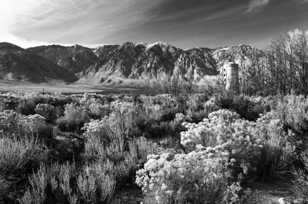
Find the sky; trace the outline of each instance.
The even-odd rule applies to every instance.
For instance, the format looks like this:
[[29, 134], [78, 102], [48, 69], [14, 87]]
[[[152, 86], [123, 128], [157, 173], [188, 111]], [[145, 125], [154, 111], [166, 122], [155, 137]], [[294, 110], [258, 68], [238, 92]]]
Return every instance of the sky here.
[[249, 44], [263, 49], [273, 39], [284, 33], [297, 28], [308, 30], [308, 0], [1, 0], [0, 7], [0, 41], [13, 43], [25, 47], [47, 44], [62, 44], [66, 45], [77, 44], [93, 47], [106, 44], [120, 44], [126, 41], [151, 43], [158, 41], [166, 42], [182, 48], [201, 47], [217, 47], [241, 44]]

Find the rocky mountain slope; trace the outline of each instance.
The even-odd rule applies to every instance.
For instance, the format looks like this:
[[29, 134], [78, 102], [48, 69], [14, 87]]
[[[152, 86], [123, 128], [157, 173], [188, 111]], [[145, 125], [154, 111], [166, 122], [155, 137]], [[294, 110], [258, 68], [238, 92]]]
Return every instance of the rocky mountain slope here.
[[128, 42], [122, 45], [106, 46], [100, 47], [94, 51], [100, 60], [96, 65], [89, 68], [84, 74], [81, 80], [87, 81], [92, 78], [95, 83], [100, 83], [107, 82], [116, 77], [119, 78], [125, 78], [143, 80], [157, 80], [175, 77], [178, 76], [183, 79], [190, 80], [198, 80], [206, 75], [217, 75], [216, 63], [212, 56], [213, 50], [202, 48], [198, 49], [184, 50], [165, 43], [156, 43], [147, 45], [145, 44], [136, 44]]
[[265, 52], [263, 51], [248, 45], [237, 45], [239, 46], [235, 46], [220, 48], [216, 49], [213, 53], [213, 57], [217, 63], [217, 66], [219, 70], [226, 62], [231, 61], [236, 63], [240, 66], [241, 70], [249, 68], [254, 62], [254, 61], [263, 59], [265, 56]]
[[0, 43], [0, 79], [11, 80], [15, 80], [35, 82], [37, 83], [50, 81], [51, 80], [59, 80], [67, 82], [72, 82], [78, 79], [72, 73], [65, 70], [61, 67], [44, 58], [37, 55], [31, 53], [24, 49], [12, 44], [6, 43]]
[[43, 46], [35, 47], [27, 49], [27, 50], [33, 54], [38, 55], [49, 60], [55, 64], [66, 69], [67, 70], [76, 74], [86, 69], [91, 65], [96, 63], [98, 59], [97, 57], [92, 50], [92, 49], [80, 46], [80, 45], [71, 46], [67, 47], [58, 45], [53, 45], [49, 46]]
[[21, 79], [36, 82], [46, 81], [50, 79], [57, 79], [67, 81], [76, 81], [97, 84], [107, 84], [116, 79], [142, 80], [146, 81], [151, 80], [168, 80], [176, 77], [182, 80], [190, 80], [197, 82], [209, 75], [217, 75], [224, 63], [230, 60], [234, 61], [241, 66], [248, 66], [254, 56], [253, 53], [259, 53], [263, 52], [249, 46], [243, 45], [216, 49], [202, 48], [196, 48], [184, 50], [168, 44], [160, 42], [151, 44], [147, 44], [127, 42], [121, 45], [107, 45], [92, 49], [77, 45], [67, 47], [58, 45], [42, 46], [24, 49], [14, 45], [6, 43], [1, 43], [0, 48], [0, 68], [1, 78], [10, 79]]

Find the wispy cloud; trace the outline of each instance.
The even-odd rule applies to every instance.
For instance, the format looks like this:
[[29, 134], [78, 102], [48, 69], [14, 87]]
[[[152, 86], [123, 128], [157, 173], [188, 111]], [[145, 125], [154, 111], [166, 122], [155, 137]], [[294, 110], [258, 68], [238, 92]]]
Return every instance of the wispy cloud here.
[[[249, 5], [248, 3], [248, 7], [246, 11], [248, 13], [259, 11], [260, 9], [264, 8], [270, 3], [274, 1], [275, 0], [250, 0]], [[308, 0], [285, 0], [288, 1], [292, 4], [304, 3], [308, 3]], [[276, 1], [276, 2], [283, 3], [284, 0], [278, 0], [280, 1]]]
[[[181, 46], [189, 47], [193, 45], [202, 46], [212, 46], [230, 43], [245, 43], [244, 39], [261, 41], [270, 37], [274, 34], [288, 30], [292, 27], [308, 26], [307, 18], [308, 0], [179, 0], [52, 0], [1, 0], [0, 13], [0, 41], [9, 41], [24, 45], [33, 45], [41, 42], [67, 44], [79, 43], [85, 45], [111, 43], [121, 43], [125, 41], [166, 41]], [[243, 16], [244, 11], [247, 15]]]
[[269, 1], [271, 0], [251, 0], [248, 6], [247, 12], [250, 13], [258, 10], [264, 7], [271, 2]]

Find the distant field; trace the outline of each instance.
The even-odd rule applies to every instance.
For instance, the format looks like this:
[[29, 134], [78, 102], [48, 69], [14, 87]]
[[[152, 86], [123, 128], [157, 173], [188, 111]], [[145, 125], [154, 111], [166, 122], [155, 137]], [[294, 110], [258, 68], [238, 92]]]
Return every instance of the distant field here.
[[36, 84], [25, 82], [8, 81], [0, 80], [0, 92], [36, 92], [59, 93], [65, 94], [88, 93], [112, 94], [139, 94], [145, 93], [146, 94], [151, 94], [149, 90], [145, 88], [128, 87], [112, 86], [95, 86], [87, 84], [75, 84], [53, 83], [48, 83]]
[[[115, 79], [115, 83], [110, 84], [94, 85], [92, 84], [79, 82], [79, 83], [66, 84], [62, 82], [58, 82], [54, 81], [49, 83], [35, 83], [16, 81], [0, 80], [0, 92], [35, 92], [58, 93], [67, 94], [88, 93], [111, 94], [123, 94], [138, 95], [140, 94], [153, 95], [162, 93], [161, 89], [157, 87], [150, 82], [138, 80], [121, 80], [120, 79], [121, 83], [119, 83], [119, 78], [117, 82]], [[210, 86], [216, 87], [219, 79], [218, 76], [206, 76], [197, 85], [206, 89]]]

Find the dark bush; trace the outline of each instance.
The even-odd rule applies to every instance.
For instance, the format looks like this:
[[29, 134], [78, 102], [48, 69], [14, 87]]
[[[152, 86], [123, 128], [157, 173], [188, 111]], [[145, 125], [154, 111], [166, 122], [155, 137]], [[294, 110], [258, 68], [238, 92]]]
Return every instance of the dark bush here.
[[58, 127], [61, 131], [68, 132], [74, 132], [81, 133], [81, 130], [85, 123], [85, 121], [69, 120], [68, 120], [64, 118], [59, 118], [57, 121]]
[[74, 104], [67, 104], [65, 107], [64, 116], [58, 119], [57, 122], [59, 129], [63, 131], [71, 132], [75, 132], [79, 133], [83, 132], [81, 130], [85, 123], [89, 121], [90, 120], [88, 112], [82, 107], [78, 105]]
[[30, 115], [35, 114], [35, 110], [36, 104], [33, 100], [29, 99], [27, 100], [21, 100], [18, 105], [16, 109], [17, 112], [22, 114], [25, 115]]
[[294, 171], [294, 167], [295, 159], [294, 155], [284, 151], [284, 149], [280, 147], [277, 147], [269, 145], [264, 145], [266, 146], [262, 147], [260, 157], [255, 160], [257, 163], [256, 169], [258, 170], [252, 175], [256, 176], [256, 180], [263, 182], [284, 181], [289, 181], [295, 178]]
[[270, 107], [266, 105], [262, 105], [261, 103], [254, 102], [247, 97], [243, 96], [240, 96], [229, 93], [225, 93], [216, 97], [216, 102], [218, 106], [222, 109], [227, 109], [232, 110], [236, 112], [243, 118], [250, 121], [255, 121], [259, 118], [260, 114], [270, 111]]

